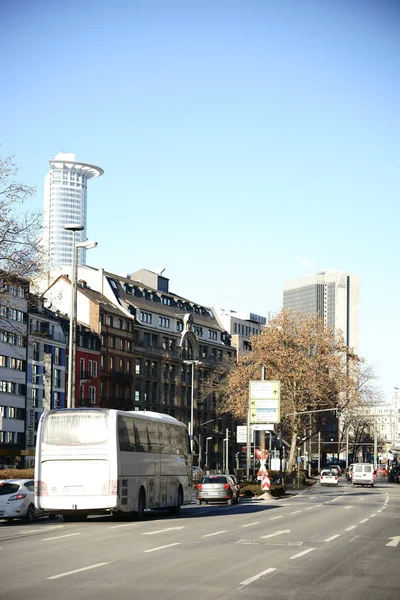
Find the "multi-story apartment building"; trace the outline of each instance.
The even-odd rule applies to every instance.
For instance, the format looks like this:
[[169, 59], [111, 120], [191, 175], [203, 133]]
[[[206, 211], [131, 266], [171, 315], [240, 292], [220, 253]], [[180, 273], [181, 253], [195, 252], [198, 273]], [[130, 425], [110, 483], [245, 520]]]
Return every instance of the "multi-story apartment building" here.
[[[55, 158], [49, 161], [50, 169], [45, 178], [44, 197], [44, 225], [43, 244], [48, 256], [48, 271], [51, 272], [61, 266], [72, 264], [73, 250], [73, 232], [65, 230], [65, 226], [80, 225], [84, 228], [76, 233], [76, 242], [84, 242], [87, 238], [87, 184], [90, 179], [100, 177], [104, 172], [101, 168], [87, 163], [76, 161], [74, 154], [61, 152], [57, 154]], [[83, 247], [78, 249], [78, 264], [86, 264], [86, 251]]]
[[325, 323], [336, 331], [341, 331], [346, 344], [358, 354], [359, 286], [359, 275], [351, 275], [338, 270], [329, 270], [288, 281], [283, 284], [283, 308], [298, 311], [302, 311], [309, 314], [317, 314]]
[[259, 335], [268, 320], [264, 317], [250, 312], [237, 312], [232, 310], [218, 309], [213, 309], [217, 319], [220, 324], [231, 336], [231, 344], [236, 350], [236, 358], [238, 359], [245, 353], [251, 350], [251, 336]]
[[15, 278], [5, 273], [0, 273], [0, 464], [16, 464], [21, 462], [21, 457], [25, 444], [25, 413], [26, 391], [27, 339], [29, 282], [20, 278]]
[[[100, 355], [101, 343], [99, 334], [94, 331], [88, 326], [78, 322], [77, 327], [76, 345], [77, 343], [76, 353], [75, 388], [77, 396], [75, 406], [84, 407], [94, 407], [100, 405]], [[69, 347], [67, 350], [67, 358], [69, 353]]]
[[26, 416], [26, 465], [33, 459], [35, 453], [36, 435], [39, 419], [44, 409], [65, 408], [65, 385], [67, 330], [68, 324], [61, 316], [45, 307], [43, 299], [31, 294], [29, 302], [29, 325], [27, 359]]
[[[199, 389], [210, 371], [222, 366], [225, 357], [235, 357], [235, 351], [230, 344], [230, 336], [220, 324], [212, 309], [186, 299], [169, 291], [169, 280], [160, 274], [144, 269], [125, 277], [89, 267], [79, 267], [78, 282], [77, 321], [87, 324], [101, 336], [100, 375], [100, 405], [131, 410], [154, 410], [168, 413], [188, 424], [191, 419], [191, 411], [193, 406], [194, 436], [199, 433], [203, 423], [216, 421], [217, 417], [215, 399], [211, 396], [199, 400]], [[45, 293], [48, 299], [63, 312], [69, 312], [71, 287], [67, 276], [60, 276]], [[222, 454], [222, 445], [219, 441], [218, 453]], [[217, 421], [221, 426], [225, 426], [226, 422]]]

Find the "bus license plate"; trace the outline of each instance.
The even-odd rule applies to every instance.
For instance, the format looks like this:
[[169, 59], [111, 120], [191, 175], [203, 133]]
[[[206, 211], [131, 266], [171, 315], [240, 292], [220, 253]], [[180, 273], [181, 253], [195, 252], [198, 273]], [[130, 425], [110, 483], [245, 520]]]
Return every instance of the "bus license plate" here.
[[84, 492], [84, 486], [69, 486], [64, 488], [64, 492], [67, 494], [80, 494]]

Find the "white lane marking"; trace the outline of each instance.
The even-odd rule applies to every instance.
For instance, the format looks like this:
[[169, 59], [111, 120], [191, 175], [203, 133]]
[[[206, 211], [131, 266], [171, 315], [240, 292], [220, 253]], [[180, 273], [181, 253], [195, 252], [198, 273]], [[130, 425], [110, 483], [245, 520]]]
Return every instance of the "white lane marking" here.
[[253, 523], [242, 525], [243, 528], [259, 524], [261, 522], [253, 522]]
[[281, 530], [283, 531], [278, 531], [271, 534], [265, 535], [266, 536], [261, 536], [261, 539], [265, 539], [277, 536], [278, 535], [284, 534], [286, 533], [290, 533], [290, 530]]
[[129, 523], [125, 524], [119, 525], [109, 527], [109, 529], [113, 529], [127, 527], [137, 526], [137, 523]]
[[368, 521], [370, 519], [367, 518], [361, 521], [360, 522], [360, 523], [364, 523]]
[[305, 510], [311, 510], [315, 507], [311, 506], [313, 507], [309, 507]]
[[146, 553], [148, 553], [160, 550], [174, 546], [178, 545], [182, 545], [179, 543], [173, 543], [171, 544], [155, 548], [148, 550], [143, 551]]
[[80, 535], [82, 535], [82, 533], [81, 533], [77, 532], [79, 533], [64, 534], [66, 535], [57, 536], [49, 538], [45, 538], [41, 540], [43, 541], [49, 541], [64, 538]]
[[96, 568], [110, 564], [109, 562], [102, 562], [104, 563], [99, 563], [92, 565], [67, 572], [61, 573], [60, 574], [49, 577], [46, 579], [52, 580], [56, 579], [70, 575], [88, 570]]
[[341, 499], [341, 497], [337, 497], [330, 500], [325, 502], [324, 504], [330, 503], [331, 502], [335, 502], [337, 500]]
[[274, 520], [283, 518], [283, 516], [278, 516], [270, 518], [270, 520]]
[[345, 506], [344, 509], [351, 509], [354, 507], [352, 506]]
[[160, 530], [149, 532], [143, 532], [142, 535], [154, 535], [156, 534], [168, 532], [174, 530], [182, 530], [182, 529], [187, 526], [181, 526], [177, 527], [173, 527], [167, 528]]
[[203, 535], [202, 537], [209, 537], [217, 535], [224, 533], [226, 533], [227, 530], [223, 530], [219, 531], [208, 534]]
[[296, 559], [315, 550], [315, 548], [310, 548], [308, 549], [303, 551], [289, 558], [292, 559]]
[[350, 527], [345, 530], [348, 531], [349, 531], [357, 527], [354, 525], [352, 526], [350, 526]]
[[372, 515], [371, 513], [370, 518], [372, 518], [376, 516], [378, 515], [375, 513], [373, 514]]
[[37, 528], [32, 529], [28, 531], [19, 531], [18, 534], [20, 535], [24, 535], [36, 533], [40, 533], [49, 531], [53, 531], [62, 529], [64, 526], [62, 525], [58, 525], [60, 526], [55, 526], [44, 528], [37, 529]]
[[339, 534], [335, 534], [337, 535], [334, 535], [324, 540], [325, 542], [329, 542], [341, 536]]
[[295, 511], [290, 513], [292, 515], [302, 512], [299, 510]]
[[377, 511], [377, 513], [381, 513], [383, 509], [381, 509]]
[[239, 585], [243, 587], [248, 585], [258, 579], [267, 574], [274, 572], [277, 568], [269, 568], [241, 582], [240, 583]]

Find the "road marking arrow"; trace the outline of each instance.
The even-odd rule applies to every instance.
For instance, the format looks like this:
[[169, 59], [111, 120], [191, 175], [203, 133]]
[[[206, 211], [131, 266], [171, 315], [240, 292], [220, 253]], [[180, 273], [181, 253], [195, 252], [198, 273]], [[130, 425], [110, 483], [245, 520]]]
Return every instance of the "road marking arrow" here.
[[389, 539], [393, 540], [386, 544], [386, 546], [396, 547], [400, 542], [400, 536], [397, 536], [390, 538]]
[[263, 539], [274, 537], [278, 535], [284, 534], [286, 533], [290, 533], [290, 530], [281, 530], [283, 531], [278, 531], [268, 535], [262, 536], [260, 537]]

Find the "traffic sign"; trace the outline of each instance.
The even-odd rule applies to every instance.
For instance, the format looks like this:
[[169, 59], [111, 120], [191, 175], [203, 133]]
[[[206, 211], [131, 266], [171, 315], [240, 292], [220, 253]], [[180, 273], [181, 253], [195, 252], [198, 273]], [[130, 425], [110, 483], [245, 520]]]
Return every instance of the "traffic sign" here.
[[250, 423], [267, 423], [265, 424], [278, 423], [280, 420], [280, 381], [271, 380], [271, 381], [258, 380], [256, 381], [250, 381], [250, 390], [249, 407]]

